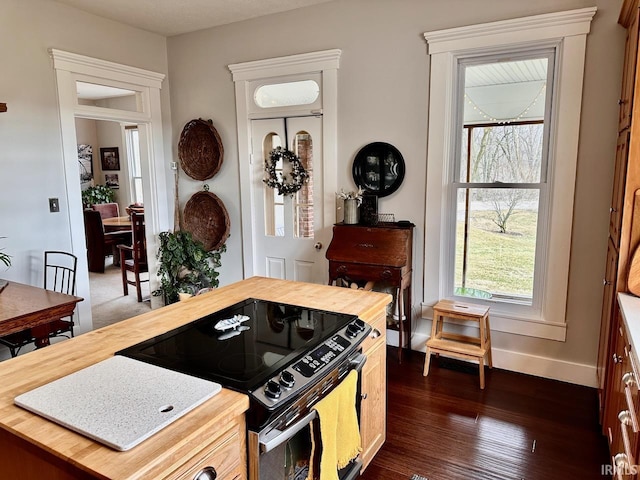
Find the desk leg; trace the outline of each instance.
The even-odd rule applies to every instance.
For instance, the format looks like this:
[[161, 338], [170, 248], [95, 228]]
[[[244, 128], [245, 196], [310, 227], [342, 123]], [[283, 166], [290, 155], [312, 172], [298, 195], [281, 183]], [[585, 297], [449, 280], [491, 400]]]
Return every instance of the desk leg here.
[[34, 345], [38, 348], [42, 348], [50, 345], [49, 334], [49, 324], [41, 325], [32, 328], [31, 330], [32, 334], [35, 339]]
[[398, 332], [399, 338], [398, 357], [398, 361], [401, 365], [402, 361], [402, 354], [404, 346], [404, 325], [403, 321], [404, 305], [404, 296], [402, 287], [401, 286], [397, 288], [396, 300], [398, 315]]

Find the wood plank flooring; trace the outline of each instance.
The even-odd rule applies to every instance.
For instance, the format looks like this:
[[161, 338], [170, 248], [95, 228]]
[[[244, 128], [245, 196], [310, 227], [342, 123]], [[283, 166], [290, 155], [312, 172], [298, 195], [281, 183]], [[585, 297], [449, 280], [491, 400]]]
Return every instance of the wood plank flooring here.
[[601, 435], [598, 420], [597, 393], [595, 389], [496, 369], [486, 370], [486, 387], [480, 391], [477, 365], [441, 357], [432, 359], [429, 377], [422, 377], [424, 353], [414, 352], [399, 365], [397, 361], [397, 349], [388, 346], [387, 368], [388, 388], [387, 438], [386, 443], [367, 469], [361, 480], [408, 480], [415, 474], [434, 480], [487, 480], [606, 479], [601, 466], [610, 462], [606, 438]]

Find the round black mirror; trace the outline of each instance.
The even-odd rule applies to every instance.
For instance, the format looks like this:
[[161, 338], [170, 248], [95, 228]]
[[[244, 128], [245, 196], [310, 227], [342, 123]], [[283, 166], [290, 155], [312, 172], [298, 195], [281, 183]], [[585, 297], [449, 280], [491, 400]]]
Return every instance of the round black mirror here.
[[392, 145], [384, 142], [375, 142], [369, 144], [364, 147], [357, 153], [353, 163], [352, 173], [355, 184], [360, 187], [365, 191], [380, 197], [389, 195], [397, 190], [403, 181], [405, 173], [405, 162], [399, 150]]

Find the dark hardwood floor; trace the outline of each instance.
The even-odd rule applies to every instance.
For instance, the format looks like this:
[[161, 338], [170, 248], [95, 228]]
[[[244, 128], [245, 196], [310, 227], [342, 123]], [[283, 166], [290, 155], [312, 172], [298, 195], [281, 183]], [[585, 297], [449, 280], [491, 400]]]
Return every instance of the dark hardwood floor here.
[[386, 443], [362, 476], [361, 480], [408, 480], [415, 474], [434, 480], [559, 479], [605, 479], [601, 465], [610, 462], [606, 438], [599, 433], [597, 395], [596, 389], [496, 369], [486, 370], [486, 387], [480, 391], [477, 365], [440, 357], [433, 357], [429, 377], [421, 376], [425, 355], [415, 351], [399, 365], [396, 348], [388, 347], [387, 368], [388, 389], [387, 438]]

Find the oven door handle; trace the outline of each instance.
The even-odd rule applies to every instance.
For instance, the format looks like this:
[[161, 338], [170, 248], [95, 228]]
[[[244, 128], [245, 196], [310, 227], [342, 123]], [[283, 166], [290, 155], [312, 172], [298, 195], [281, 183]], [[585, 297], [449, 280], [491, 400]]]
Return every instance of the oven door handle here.
[[316, 410], [312, 410], [303, 418], [294, 424], [288, 427], [283, 431], [275, 429], [267, 433], [264, 437], [260, 434], [259, 443], [261, 453], [267, 453], [287, 441], [293, 437], [313, 420], [317, 418], [317, 414]]

